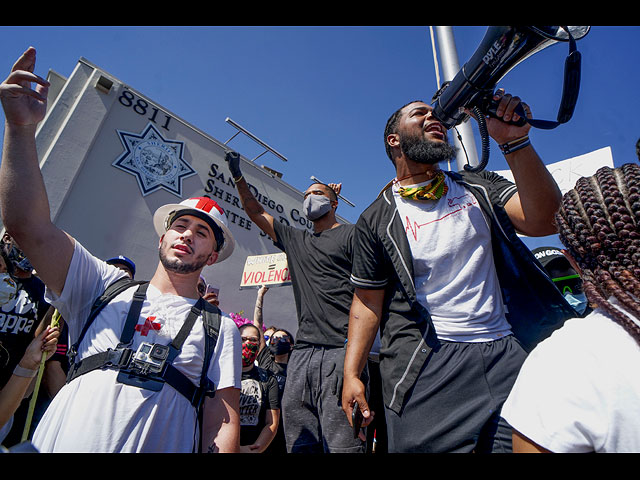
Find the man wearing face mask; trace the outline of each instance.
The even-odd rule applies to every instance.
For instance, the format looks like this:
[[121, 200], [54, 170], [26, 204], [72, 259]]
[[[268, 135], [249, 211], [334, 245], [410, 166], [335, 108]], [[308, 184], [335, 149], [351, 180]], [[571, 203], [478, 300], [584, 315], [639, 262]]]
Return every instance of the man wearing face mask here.
[[340, 407], [339, 400], [349, 313], [353, 292], [349, 279], [351, 273], [353, 244], [353, 225], [338, 224], [335, 214], [338, 204], [339, 185], [333, 187], [319, 183], [311, 184], [305, 192], [303, 210], [308, 219], [313, 222], [313, 232], [292, 227], [276, 221], [254, 197], [242, 175], [239, 154], [230, 151], [226, 157], [244, 209], [251, 220], [274, 241], [275, 245], [287, 254], [298, 318], [298, 328], [296, 343], [287, 367], [287, 380], [282, 401], [282, 409], [287, 451], [295, 453], [357, 453], [365, 451], [364, 436], [354, 439], [353, 431]]
[[562, 293], [567, 302], [576, 310], [580, 317], [584, 317], [592, 311], [582, 287], [582, 280], [567, 258], [560, 249], [553, 247], [540, 247], [532, 250], [533, 254], [543, 267], [556, 286]]

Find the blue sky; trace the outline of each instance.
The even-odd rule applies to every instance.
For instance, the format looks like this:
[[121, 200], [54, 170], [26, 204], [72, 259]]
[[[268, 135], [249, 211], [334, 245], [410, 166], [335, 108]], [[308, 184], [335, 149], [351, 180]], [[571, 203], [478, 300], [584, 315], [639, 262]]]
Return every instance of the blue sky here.
[[[340, 205], [339, 213], [352, 223], [395, 173], [383, 149], [383, 128], [393, 110], [413, 99], [429, 100], [437, 88], [429, 26], [223, 27], [45, 27], [0, 27], [0, 76], [6, 77], [13, 62], [31, 44], [39, 52], [36, 72], [44, 77], [50, 68], [67, 77], [82, 56], [201, 130], [223, 142], [237, 131], [224, 121], [229, 116], [288, 158], [287, 163], [268, 153], [257, 161], [283, 173], [283, 179], [301, 191], [309, 185], [311, 174], [326, 182], [343, 182], [343, 195], [357, 206]], [[551, 131], [533, 129], [529, 137], [545, 163], [552, 163], [610, 146], [616, 165], [638, 161], [634, 146], [640, 135], [640, 96], [635, 91], [640, 63], [636, 47], [640, 40], [640, 26], [595, 26], [577, 45], [582, 55], [582, 82], [577, 106], [572, 121]], [[529, 102], [536, 118], [555, 119], [560, 100], [567, 43], [560, 43], [541, 51], [514, 68], [499, 85]], [[486, 32], [486, 26], [456, 26], [453, 30], [461, 66], [473, 54]], [[229, 144], [250, 160], [263, 152], [263, 148], [237, 137]], [[488, 169], [497, 170], [508, 168], [493, 141]], [[526, 240], [531, 249], [541, 244], [537, 240]]]

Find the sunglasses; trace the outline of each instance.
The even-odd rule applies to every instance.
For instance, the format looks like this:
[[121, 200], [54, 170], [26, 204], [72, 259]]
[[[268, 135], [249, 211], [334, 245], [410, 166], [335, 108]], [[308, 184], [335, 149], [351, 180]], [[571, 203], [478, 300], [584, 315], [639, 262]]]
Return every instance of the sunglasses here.
[[575, 274], [562, 277], [554, 278], [553, 281], [557, 288], [564, 294], [568, 293], [575, 294], [583, 292], [582, 282], [579, 275]]

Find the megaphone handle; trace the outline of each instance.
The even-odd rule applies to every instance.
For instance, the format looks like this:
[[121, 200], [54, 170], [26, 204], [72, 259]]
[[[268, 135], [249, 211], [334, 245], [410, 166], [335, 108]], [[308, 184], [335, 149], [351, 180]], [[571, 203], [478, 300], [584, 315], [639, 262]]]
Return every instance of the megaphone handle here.
[[[527, 122], [527, 118], [523, 106], [520, 102], [513, 111], [520, 117], [516, 122], [512, 120], [505, 123], [512, 124], [518, 126], [524, 126]], [[484, 110], [484, 113], [494, 118], [499, 118], [496, 113], [499, 102], [495, 100], [491, 99], [488, 103]]]

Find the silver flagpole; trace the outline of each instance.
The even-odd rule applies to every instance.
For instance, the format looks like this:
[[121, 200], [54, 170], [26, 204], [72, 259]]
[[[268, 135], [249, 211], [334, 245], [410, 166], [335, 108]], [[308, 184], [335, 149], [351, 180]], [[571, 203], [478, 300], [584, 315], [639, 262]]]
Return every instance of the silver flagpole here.
[[[437, 37], [438, 46], [442, 60], [443, 82], [452, 80], [460, 69], [456, 47], [451, 26], [435, 26]], [[468, 121], [455, 127], [460, 135], [464, 146], [461, 144], [454, 129], [451, 129], [449, 135], [453, 138], [455, 146], [457, 146], [459, 150], [456, 160], [458, 170], [462, 170], [467, 161], [468, 156], [468, 162], [471, 166], [475, 166], [479, 164], [474, 136], [470, 122]]]

